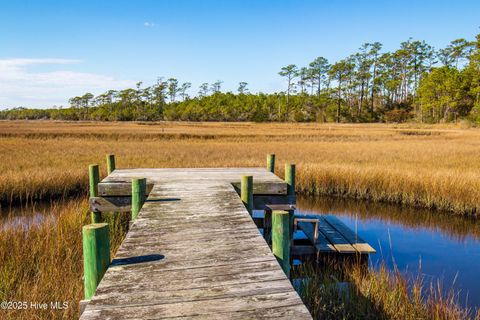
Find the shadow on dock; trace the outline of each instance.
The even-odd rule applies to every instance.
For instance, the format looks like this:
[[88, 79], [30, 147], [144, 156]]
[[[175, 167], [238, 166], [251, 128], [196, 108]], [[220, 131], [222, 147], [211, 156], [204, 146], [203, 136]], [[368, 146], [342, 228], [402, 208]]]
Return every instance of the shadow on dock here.
[[150, 262], [163, 260], [166, 256], [159, 254], [149, 254], [151, 255], [146, 255], [130, 257], [126, 258], [116, 259], [113, 260], [110, 266], [112, 267], [117, 266], [127, 265], [134, 264]]

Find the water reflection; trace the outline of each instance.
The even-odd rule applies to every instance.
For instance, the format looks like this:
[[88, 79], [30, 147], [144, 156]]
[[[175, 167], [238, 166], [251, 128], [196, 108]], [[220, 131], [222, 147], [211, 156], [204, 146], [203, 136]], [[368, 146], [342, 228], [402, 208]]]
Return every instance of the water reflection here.
[[4, 230], [8, 228], [18, 228], [22, 227], [26, 230], [31, 226], [38, 226], [47, 221], [55, 220], [56, 215], [52, 213], [60, 210], [67, 205], [65, 200], [55, 202], [39, 202], [23, 206], [0, 207], [0, 227]]
[[480, 224], [473, 219], [435, 212], [382, 204], [376, 204], [360, 201], [316, 197], [318, 198], [297, 198], [297, 205], [300, 212], [310, 214], [334, 214], [349, 227], [357, 231], [359, 235], [377, 250], [376, 254], [371, 255], [371, 262], [374, 267], [384, 262], [388, 268], [393, 269], [395, 265], [404, 273], [415, 276], [420, 272], [427, 282], [440, 280], [446, 288], [452, 287], [459, 292], [460, 301], [462, 305], [472, 307], [480, 307], [480, 277], [477, 276], [480, 263]]

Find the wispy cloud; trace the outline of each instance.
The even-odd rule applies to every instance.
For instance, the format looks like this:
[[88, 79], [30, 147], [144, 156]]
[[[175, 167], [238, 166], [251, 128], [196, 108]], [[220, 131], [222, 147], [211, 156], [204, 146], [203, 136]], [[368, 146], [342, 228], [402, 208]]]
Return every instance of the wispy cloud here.
[[[134, 85], [134, 81], [116, 79], [110, 76], [92, 73], [73, 71], [67, 69], [69, 65], [81, 63], [81, 60], [63, 59], [32, 59], [14, 58], [12, 59], [0, 59], [0, 107], [15, 107], [19, 106], [34, 107], [50, 107], [53, 105], [66, 105], [69, 98], [73, 96], [82, 94], [89, 91], [93, 93], [98, 93], [105, 90], [123, 88]], [[45, 72], [35, 71], [30, 70], [31, 67], [36, 65], [48, 65], [57, 66], [57, 70]]]
[[155, 23], [146, 21], [146, 22], [143, 23], [144, 26], [147, 27], [151, 28], [156, 26], [156, 25]]

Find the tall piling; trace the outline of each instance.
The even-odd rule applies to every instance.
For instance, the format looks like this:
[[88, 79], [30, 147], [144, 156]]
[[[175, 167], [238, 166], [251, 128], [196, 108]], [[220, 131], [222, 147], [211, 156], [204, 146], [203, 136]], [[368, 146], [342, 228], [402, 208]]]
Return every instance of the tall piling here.
[[268, 154], [267, 157], [267, 170], [273, 173], [274, 173], [275, 169], [275, 154]]
[[107, 169], [107, 174], [109, 175], [116, 169], [115, 156], [114, 154], [108, 154], [106, 155]]
[[290, 196], [295, 196], [295, 190], [296, 176], [295, 178], [296, 173], [296, 169], [295, 164], [287, 164], [289, 163], [285, 164], [285, 177], [284, 179], [287, 184], [287, 195]]
[[241, 181], [241, 198], [246, 208], [250, 215], [252, 215], [253, 211], [253, 176], [242, 176]]
[[107, 223], [96, 223], [84, 226], [82, 230], [83, 244], [84, 272], [84, 295], [86, 300], [89, 300], [95, 293], [96, 289], [108, 267], [110, 262], [109, 228]]
[[[98, 195], [98, 184], [100, 181], [99, 166], [96, 164], [91, 164], [89, 167], [89, 191], [90, 197], [97, 197]], [[102, 222], [101, 212], [91, 212], [91, 222], [94, 223], [98, 223]]]
[[278, 211], [274, 210], [272, 213], [272, 251], [286, 275], [290, 278], [290, 274], [291, 266], [290, 261], [291, 241], [291, 230], [293, 229], [292, 222], [291, 213], [287, 211]]
[[131, 211], [132, 217], [132, 221], [134, 221], [137, 217], [146, 199], [146, 179], [144, 178], [134, 178], [136, 179], [132, 179], [132, 193], [131, 191], [132, 198]]

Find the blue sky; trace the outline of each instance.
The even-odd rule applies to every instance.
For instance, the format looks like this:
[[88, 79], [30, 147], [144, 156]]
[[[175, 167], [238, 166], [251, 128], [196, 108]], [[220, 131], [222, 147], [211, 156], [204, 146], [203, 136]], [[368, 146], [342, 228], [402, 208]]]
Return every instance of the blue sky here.
[[53, 105], [67, 105], [68, 98], [89, 91], [96, 94], [112, 89], [121, 89], [142, 81], [147, 85], [153, 84], [158, 77], [176, 77], [181, 82], [193, 82], [191, 95], [196, 93], [201, 82], [224, 81], [222, 90], [236, 90], [239, 81], [248, 81], [250, 91], [273, 92], [283, 90], [285, 85], [278, 72], [281, 67], [288, 64], [306, 65], [317, 56], [323, 56], [334, 62], [357, 50], [362, 43], [380, 41], [384, 46], [384, 51], [395, 50], [400, 42], [412, 38], [426, 41], [437, 48], [443, 47], [453, 40], [461, 37], [472, 39], [480, 30], [480, 1], [368, 1], [364, 0], [324, 1], [200, 1], [175, 0], [165, 1], [47, 1], [0, 0], [0, 108], [21, 106], [36, 107], [49, 107]]

